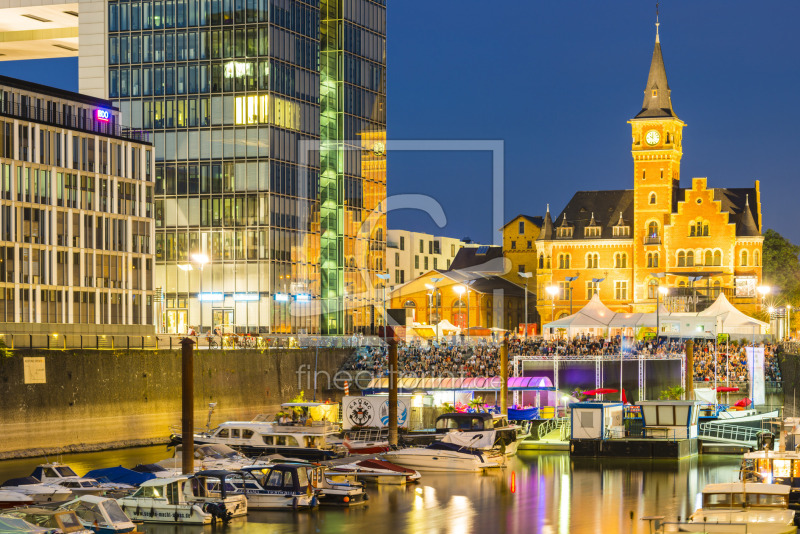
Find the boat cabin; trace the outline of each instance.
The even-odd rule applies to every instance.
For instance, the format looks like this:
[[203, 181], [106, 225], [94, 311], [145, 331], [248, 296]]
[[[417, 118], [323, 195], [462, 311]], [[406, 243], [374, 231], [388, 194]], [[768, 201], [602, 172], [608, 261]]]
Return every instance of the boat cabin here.
[[58, 529], [64, 534], [94, 534], [92, 530], [85, 527], [76, 514], [72, 511], [58, 511], [42, 508], [26, 508], [14, 513], [14, 515], [38, 526], [50, 529]]
[[95, 525], [99, 528], [105, 531], [109, 530], [117, 533], [130, 532], [135, 530], [135, 525], [125, 513], [114, 499], [89, 495], [85, 495], [64, 504], [61, 508], [67, 510], [74, 511], [84, 524]]
[[440, 415], [437, 419], [435, 425], [437, 433], [446, 433], [452, 430], [467, 431], [473, 431], [494, 430], [509, 427], [508, 422], [506, 417], [500, 414], [482, 413], [463, 413], [453, 412]]
[[306, 492], [310, 482], [309, 479], [308, 466], [299, 464], [277, 464], [264, 467], [252, 467], [241, 470], [241, 477], [233, 477], [230, 482], [237, 488], [237, 492], [244, 493], [258, 492], [294, 495]]
[[793, 451], [758, 450], [744, 454], [742, 462], [742, 476], [744, 480], [784, 484], [793, 486], [800, 492], [800, 453]]
[[51, 482], [66, 478], [80, 478], [69, 466], [55, 463], [49, 464], [42, 464], [36, 467], [30, 476], [35, 478], [42, 482], [48, 481]]
[[784, 509], [788, 508], [788, 501], [790, 489], [787, 485], [752, 483], [727, 483], [709, 484], [702, 491], [702, 510], [707, 511], [718, 509], [736, 509], [751, 508]]
[[609, 402], [595, 401], [593, 402], [578, 402], [571, 404], [571, 415], [570, 428], [572, 440], [602, 440], [624, 436], [624, 405], [619, 402]]

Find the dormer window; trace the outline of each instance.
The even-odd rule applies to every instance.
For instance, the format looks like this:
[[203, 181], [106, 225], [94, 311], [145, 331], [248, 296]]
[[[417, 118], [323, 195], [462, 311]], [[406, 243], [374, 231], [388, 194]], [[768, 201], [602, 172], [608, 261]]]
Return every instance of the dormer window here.
[[591, 227], [587, 226], [584, 230], [584, 237], [600, 237], [600, 230], [601, 230], [599, 226], [595, 226]]
[[562, 227], [557, 228], [557, 237], [560, 238], [571, 238], [573, 235], [573, 229], [574, 228], [570, 227], [560, 226]]
[[653, 97], [657, 97], [658, 92], [657, 89], [653, 89], [652, 91], [652, 95]]
[[630, 237], [631, 233], [630, 226], [626, 225], [622, 216], [622, 212], [620, 212], [620, 216], [618, 221], [613, 228], [613, 237]]

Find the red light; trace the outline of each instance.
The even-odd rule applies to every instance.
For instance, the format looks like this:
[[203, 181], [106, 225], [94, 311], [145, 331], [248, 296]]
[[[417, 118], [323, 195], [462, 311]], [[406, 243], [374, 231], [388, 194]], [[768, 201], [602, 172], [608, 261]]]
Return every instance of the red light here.
[[512, 471], [511, 476], [511, 493], [515, 493], [516, 491], [515, 472]]

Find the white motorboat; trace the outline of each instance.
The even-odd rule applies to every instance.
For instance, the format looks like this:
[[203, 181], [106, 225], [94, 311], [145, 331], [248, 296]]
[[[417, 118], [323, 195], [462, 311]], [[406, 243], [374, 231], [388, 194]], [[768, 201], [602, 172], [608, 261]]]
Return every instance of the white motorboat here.
[[442, 441], [463, 447], [468, 447], [484, 451], [491, 456], [502, 454], [509, 456], [516, 454], [520, 442], [527, 437], [521, 430], [518, 425], [509, 424], [506, 415], [481, 412], [477, 413], [465, 413], [453, 412], [440, 415], [436, 421], [436, 431]]
[[10, 511], [9, 515], [23, 519], [28, 522], [47, 529], [46, 533], [53, 533], [58, 532], [62, 534], [95, 534], [92, 530], [85, 527], [74, 512], [70, 511], [31, 507]]
[[101, 495], [111, 491], [125, 491], [134, 489], [134, 487], [126, 484], [106, 483], [100, 483], [95, 479], [78, 476], [69, 466], [61, 463], [54, 462], [38, 465], [30, 476], [44, 483], [59, 485], [71, 491], [75, 496], [82, 495]]
[[33, 504], [33, 501], [30, 496], [19, 492], [4, 489], [0, 489], [0, 509], [5, 508], [13, 508], [21, 506], [25, 506]]
[[0, 489], [10, 490], [16, 492], [28, 495], [35, 505], [50, 502], [60, 502], [69, 500], [72, 496], [72, 491], [60, 485], [54, 484], [44, 483], [32, 477], [13, 478], [5, 481]]
[[115, 499], [90, 495], [84, 495], [61, 505], [58, 509], [74, 511], [84, 526], [91, 529], [97, 534], [123, 534], [136, 530], [136, 526], [121, 508]]
[[481, 451], [465, 447], [460, 447], [449, 443], [435, 442], [424, 448], [416, 447], [387, 452], [381, 455], [387, 460], [398, 465], [423, 471], [464, 472], [479, 472], [486, 469], [503, 467], [500, 463], [491, 460]]
[[270, 466], [249, 467], [234, 473], [225, 473], [219, 476], [220, 483], [226, 485], [229, 494], [246, 494], [249, 509], [262, 510], [292, 509], [296, 510], [316, 507], [319, 503], [317, 493], [311, 488], [306, 469], [297, 465], [285, 464], [278, 464]]
[[230, 518], [247, 514], [247, 501], [244, 495], [227, 495], [223, 485], [218, 497], [211, 494], [204, 478], [181, 476], [170, 478], [156, 478], [143, 483], [135, 493], [117, 500], [124, 512], [135, 521], [169, 523], [200, 524], [210, 524], [217, 521], [227, 522]]
[[790, 487], [779, 484], [734, 482], [709, 484], [702, 490], [702, 505], [689, 519], [689, 524], [680, 526], [678, 531], [693, 532], [701, 525], [704, 532], [718, 532], [745, 531], [752, 534], [794, 534], [798, 530], [794, 525], [795, 511], [788, 509]]
[[401, 485], [418, 481], [422, 477], [418, 471], [397, 465], [384, 460], [374, 459], [366, 459], [344, 464], [338, 464], [329, 468], [326, 475], [333, 480], [337, 480], [337, 477], [353, 477], [357, 480], [373, 482], [378, 484]]
[[37, 526], [21, 518], [5, 515], [0, 515], [0, 532], [18, 534], [48, 534], [52, 532], [52, 530]]

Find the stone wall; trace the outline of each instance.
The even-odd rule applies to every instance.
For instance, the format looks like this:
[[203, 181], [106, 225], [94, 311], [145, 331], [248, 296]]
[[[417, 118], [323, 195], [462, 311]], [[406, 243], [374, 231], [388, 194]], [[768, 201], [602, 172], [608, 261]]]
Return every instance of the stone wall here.
[[[63, 452], [91, 450], [166, 442], [172, 425], [181, 425], [181, 351], [148, 351], [76, 350], [58, 351], [16, 350], [8, 357], [0, 358], [0, 458], [20, 457]], [[217, 402], [211, 424], [234, 419], [248, 420], [259, 413], [275, 413], [280, 405], [304, 389], [308, 400], [313, 396], [314, 349], [287, 350], [208, 350], [194, 351], [195, 427], [205, 426], [210, 402]], [[350, 353], [351, 349], [319, 349], [318, 370], [333, 376]], [[47, 383], [25, 385], [24, 380], [24, 361], [25, 357], [44, 357]], [[320, 378], [317, 399], [340, 398], [341, 392]], [[305, 369], [301, 385], [296, 371]]]

